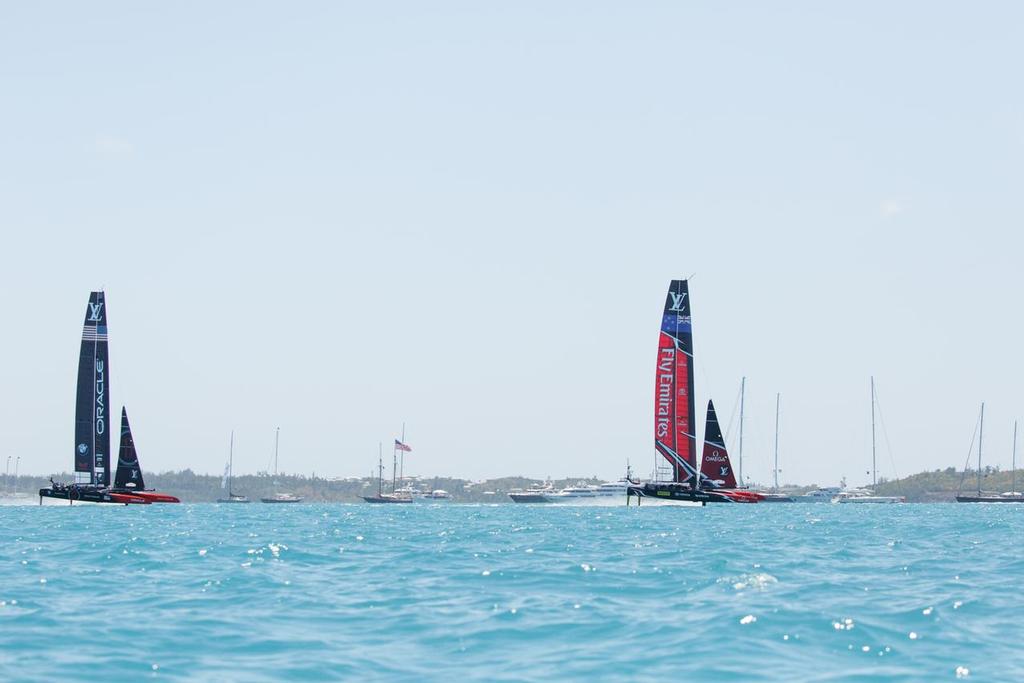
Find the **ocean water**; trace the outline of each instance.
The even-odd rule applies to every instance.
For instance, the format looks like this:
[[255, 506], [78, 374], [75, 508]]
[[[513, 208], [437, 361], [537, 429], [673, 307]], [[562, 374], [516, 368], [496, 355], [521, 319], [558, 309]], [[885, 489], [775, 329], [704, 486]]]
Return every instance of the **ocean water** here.
[[720, 505], [703, 508], [416, 505], [255, 505], [0, 507], [0, 680], [453, 680], [698, 680], [757, 681], [1024, 680], [1024, 505]]

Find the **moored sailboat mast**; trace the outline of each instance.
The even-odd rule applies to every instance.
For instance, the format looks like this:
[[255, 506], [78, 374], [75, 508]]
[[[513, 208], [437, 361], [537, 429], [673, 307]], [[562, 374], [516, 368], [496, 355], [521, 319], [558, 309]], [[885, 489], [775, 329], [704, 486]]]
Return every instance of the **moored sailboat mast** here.
[[739, 426], [738, 461], [738, 482], [739, 486], [743, 487], [743, 446], [744, 422], [745, 377], [741, 378]]
[[982, 450], [984, 421], [984, 411], [985, 405], [982, 401], [981, 407], [979, 431], [979, 437], [977, 477], [977, 492], [979, 496], [981, 495], [982, 485], [982, 477], [981, 473], [982, 461]]
[[773, 492], [777, 493], [779, 489], [778, 476], [779, 471], [778, 464], [778, 451], [779, 429], [780, 401], [780, 394], [777, 392], [776, 400], [775, 423], [774, 452], [773, 483]]
[[871, 396], [871, 440], [872, 462], [872, 484], [873, 490], [877, 485], [876, 443], [875, 410], [876, 404], [874, 379], [872, 375], [870, 378]]
[[1016, 493], [1015, 487], [1016, 475], [1016, 455], [1017, 439], [1018, 423], [1015, 419], [1014, 426], [1012, 448], [1011, 480], [1011, 494], [1015, 495]]

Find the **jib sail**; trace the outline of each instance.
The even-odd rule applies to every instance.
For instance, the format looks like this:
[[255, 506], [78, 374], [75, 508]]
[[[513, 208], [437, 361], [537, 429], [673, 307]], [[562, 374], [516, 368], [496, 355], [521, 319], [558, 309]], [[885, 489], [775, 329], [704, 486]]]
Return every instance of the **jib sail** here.
[[673, 280], [670, 285], [664, 308], [659, 338], [655, 396], [655, 445], [657, 450], [672, 465], [674, 482], [692, 482], [697, 475], [696, 442], [693, 430], [695, 412], [692, 399], [694, 383], [692, 369], [693, 352], [690, 305], [687, 280]]
[[121, 432], [119, 453], [114, 485], [114, 489], [129, 489], [144, 490], [145, 486], [125, 408], [123, 408], [121, 418]]
[[709, 400], [708, 405], [703, 454], [701, 466], [702, 485], [726, 488], [736, 488], [737, 483], [725, 445], [720, 427], [712, 401]]
[[108, 486], [110, 482], [110, 446], [108, 402], [110, 384], [107, 333], [107, 319], [104, 292], [91, 292], [87, 307], [82, 335], [77, 386], [75, 442], [75, 482]]

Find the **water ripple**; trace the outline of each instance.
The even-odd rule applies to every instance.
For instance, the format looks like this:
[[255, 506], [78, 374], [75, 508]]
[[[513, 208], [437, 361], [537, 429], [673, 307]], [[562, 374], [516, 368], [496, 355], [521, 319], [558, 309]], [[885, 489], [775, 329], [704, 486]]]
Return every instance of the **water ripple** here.
[[652, 680], [656, 678], [736, 681], [1009, 680], [1024, 678], [1024, 620], [1019, 611], [1024, 556], [1015, 546], [1024, 528], [1024, 506], [714, 506], [703, 509], [498, 506], [193, 506], [2, 508], [0, 578], [0, 680], [57, 680], [91, 666], [109, 680], [349, 680], [356, 678], [435, 681], [456, 675], [469, 680]]

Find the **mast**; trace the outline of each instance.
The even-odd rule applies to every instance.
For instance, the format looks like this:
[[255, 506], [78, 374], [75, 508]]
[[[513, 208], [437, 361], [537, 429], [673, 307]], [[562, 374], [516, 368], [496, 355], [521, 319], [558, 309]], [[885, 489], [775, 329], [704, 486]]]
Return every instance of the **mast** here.
[[15, 466], [14, 480], [13, 487], [13, 494], [15, 495], [17, 494], [18, 482], [19, 469], [20, 461], [20, 456], [17, 456]]
[[778, 448], [779, 426], [780, 393], [777, 393], [776, 408], [775, 433], [774, 452], [774, 468], [773, 472], [774, 480], [774, 492], [778, 492]]
[[739, 436], [738, 459], [739, 466], [738, 473], [738, 482], [740, 487], [744, 486], [742, 473], [743, 463], [743, 438], [744, 416], [745, 382], [745, 375], [741, 380], [740, 410], [739, 423]]
[[383, 473], [384, 469], [382, 459], [382, 442], [379, 442], [379, 452], [378, 475], [378, 497], [381, 497], [383, 495], [382, 482]]
[[279, 433], [280, 429], [278, 426], [275, 431], [275, 439], [274, 462], [274, 476], [276, 477], [278, 474], [278, 457], [279, 437]]
[[1015, 474], [1016, 466], [1015, 462], [1017, 438], [1017, 420], [1015, 420], [1014, 425], [1012, 455], [1011, 478], [1011, 493], [1015, 493]]
[[978, 461], [977, 478], [977, 484], [978, 494], [980, 497], [981, 491], [981, 473], [982, 451], [983, 430], [984, 424], [984, 402], [982, 402], [981, 407], [979, 435]]
[[10, 483], [9, 479], [10, 469], [10, 462], [12, 456], [8, 456], [6, 462], [4, 482], [4, 488], [5, 494], [9, 488]]
[[393, 472], [392, 493], [394, 494], [396, 492], [396, 488], [397, 462], [397, 443], [393, 448]]
[[233, 439], [234, 433], [232, 429], [231, 433], [229, 449], [229, 458], [228, 481], [228, 494], [229, 500], [232, 496], [232, 492], [233, 464]]
[[[399, 480], [403, 482], [404, 487], [404, 454], [405, 450], [401, 448], [399, 471]], [[405, 446], [405, 424], [403, 421], [401, 443]]]
[[872, 452], [872, 486], [873, 488], [877, 486], [876, 466], [876, 445], [875, 422], [875, 389], [873, 376], [871, 376], [871, 429], [872, 438], [871, 442]]

